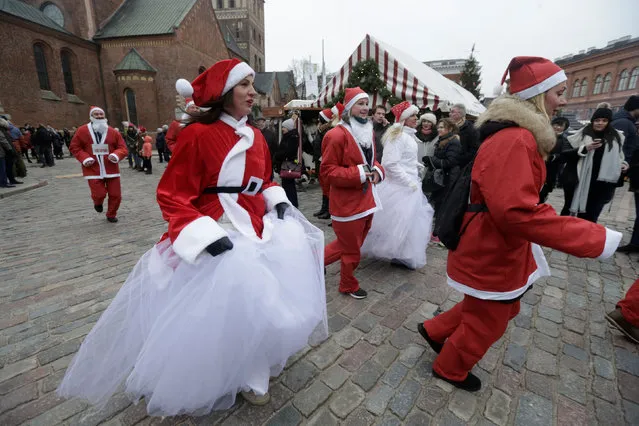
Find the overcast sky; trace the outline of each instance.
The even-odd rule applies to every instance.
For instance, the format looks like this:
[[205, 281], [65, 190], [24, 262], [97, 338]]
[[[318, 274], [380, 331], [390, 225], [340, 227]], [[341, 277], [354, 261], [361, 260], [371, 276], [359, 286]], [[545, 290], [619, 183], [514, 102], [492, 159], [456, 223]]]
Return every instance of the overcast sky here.
[[337, 71], [368, 33], [421, 61], [466, 58], [475, 42], [476, 56], [482, 67], [482, 92], [491, 96], [511, 57], [525, 55], [546, 57], [552, 59], [594, 46], [603, 48], [609, 41], [626, 35], [639, 36], [639, 0], [360, 0], [265, 0], [266, 70], [273, 71], [286, 70], [294, 58], [301, 59], [310, 55], [313, 62], [321, 63], [321, 40], [325, 39], [325, 56], [327, 71]]

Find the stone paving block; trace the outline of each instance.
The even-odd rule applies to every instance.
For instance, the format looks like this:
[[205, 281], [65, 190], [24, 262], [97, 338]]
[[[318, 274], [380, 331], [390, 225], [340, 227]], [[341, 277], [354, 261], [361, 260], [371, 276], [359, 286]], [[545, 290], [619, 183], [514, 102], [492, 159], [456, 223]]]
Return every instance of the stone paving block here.
[[590, 331], [590, 335], [596, 336], [605, 339], [607, 335], [608, 331], [608, 327], [607, 323], [601, 322], [590, 322], [589, 325]]
[[331, 399], [329, 406], [332, 412], [339, 418], [344, 419], [365, 400], [365, 393], [357, 386], [349, 382], [344, 385]]
[[377, 382], [384, 372], [384, 368], [379, 364], [372, 360], [368, 360], [352, 377], [352, 382], [357, 385], [361, 387], [364, 391], [368, 391], [374, 387]]
[[345, 327], [350, 323], [350, 319], [346, 317], [338, 314], [328, 318], [328, 325], [330, 332], [335, 333], [341, 330]]
[[356, 328], [351, 327], [347, 327], [335, 335], [335, 341], [342, 347], [348, 349], [352, 348], [353, 346], [363, 338], [364, 334]]
[[520, 397], [515, 418], [515, 426], [546, 426], [552, 424], [553, 410], [553, 405], [552, 401], [534, 394], [526, 392]]
[[371, 331], [375, 325], [379, 322], [380, 318], [379, 316], [374, 315], [369, 312], [365, 312], [360, 315], [352, 322], [352, 326], [366, 334]]
[[560, 371], [560, 377], [558, 385], [558, 392], [562, 395], [582, 404], [586, 404], [586, 398], [587, 384], [586, 380], [575, 373], [568, 370]]
[[371, 425], [375, 422], [376, 418], [375, 416], [362, 407], [358, 407], [347, 417], [344, 423], [344, 426], [367, 426]]
[[606, 379], [613, 380], [615, 376], [613, 366], [611, 362], [606, 359], [596, 356], [595, 355], [593, 362], [595, 373], [600, 376]]
[[382, 345], [377, 351], [373, 359], [381, 365], [385, 367], [389, 367], [392, 364], [399, 354], [399, 351], [393, 347], [389, 345]]
[[527, 348], [526, 348], [515, 343], [510, 343], [507, 348], [504, 358], [504, 364], [512, 368], [517, 371], [521, 371], [526, 361], [527, 355]]
[[626, 400], [625, 399], [622, 403], [625, 414], [625, 418], [628, 425], [635, 425], [639, 424], [639, 405]]
[[392, 387], [397, 388], [401, 383], [408, 372], [408, 368], [399, 362], [395, 362], [386, 372], [386, 374], [382, 377], [382, 381]]
[[402, 424], [401, 420], [391, 413], [387, 413], [381, 420], [377, 422], [376, 426], [401, 426]]
[[322, 381], [334, 390], [340, 388], [346, 381], [350, 377], [350, 373], [346, 370], [339, 366], [340, 365], [335, 364], [324, 372], [320, 377]]
[[528, 315], [524, 315], [520, 314], [520, 315], [516, 316], [514, 322], [516, 326], [522, 328], [526, 329], [530, 329], [532, 326], [532, 317]]
[[256, 406], [243, 402], [241, 406], [230, 416], [225, 420], [225, 424], [233, 426], [238, 425], [245, 426], [256, 426], [261, 425], [267, 421], [273, 414], [274, 410], [270, 405], [260, 406]]
[[400, 363], [401, 362], [408, 367], [414, 367], [423, 354], [425, 349], [421, 346], [411, 345], [405, 349], [401, 351], [399, 359]]
[[45, 412], [62, 403], [64, 400], [53, 393], [49, 393], [37, 399], [22, 405], [10, 411], [0, 415], [0, 425], [16, 425], [21, 424], [32, 418], [36, 417]]
[[307, 426], [337, 426], [340, 424], [337, 418], [330, 412], [328, 408], [323, 408], [325, 409], [320, 410], [317, 414], [310, 419]]
[[79, 348], [84, 338], [79, 336], [78, 338], [68, 341], [52, 348], [39, 353], [37, 356], [40, 365], [45, 365], [62, 357], [76, 352]]
[[4, 382], [12, 378], [29, 371], [38, 367], [38, 363], [36, 358], [29, 358], [17, 362], [12, 364], [5, 365], [0, 371], [0, 383]]
[[565, 329], [572, 331], [578, 334], [584, 334], [586, 327], [586, 323], [583, 321], [574, 318], [568, 317], [566, 317], [566, 318], [563, 325]]
[[281, 410], [276, 413], [266, 424], [268, 426], [296, 426], [302, 423], [303, 418], [300, 414], [295, 408], [290, 405], [287, 405]]
[[402, 308], [398, 308], [383, 318], [379, 323], [381, 325], [394, 330], [401, 326], [404, 321], [405, 321], [407, 317], [407, 313]]
[[34, 382], [28, 385], [17, 389], [3, 396], [0, 400], [0, 414], [15, 408], [24, 403], [35, 400], [38, 396], [38, 391], [37, 386]]
[[429, 415], [418, 410], [414, 410], [408, 417], [404, 423], [404, 425], [409, 426], [427, 426], [431, 424], [432, 419]]
[[388, 337], [392, 334], [392, 330], [388, 328], [378, 324], [367, 334], [364, 337], [364, 339], [373, 345], [378, 346], [385, 342]]
[[511, 399], [508, 395], [503, 392], [493, 388], [493, 390], [490, 397], [486, 403], [486, 407], [484, 413], [484, 415], [487, 419], [500, 426], [504, 426], [507, 424], [510, 413]]
[[602, 399], [614, 404], [617, 402], [618, 396], [618, 392], [616, 384], [612, 381], [596, 376], [592, 382], [592, 387], [593, 395], [600, 397]]
[[407, 380], [402, 386], [391, 401], [389, 407], [393, 413], [404, 420], [414, 405], [416, 400], [418, 397], [422, 387], [416, 382], [412, 380]]
[[307, 355], [306, 359], [311, 362], [321, 370], [322, 370], [334, 363], [344, 350], [334, 342], [335, 341], [330, 340], [321, 345], [321, 346]]
[[587, 353], [582, 349], [573, 345], [569, 344], [564, 344], [563, 349], [563, 353], [567, 355], [582, 361], [587, 361], [589, 357]]
[[450, 411], [454, 413], [458, 417], [466, 421], [470, 420], [474, 414], [477, 406], [477, 397], [475, 394], [463, 391], [458, 390], [454, 391], [448, 407]]
[[418, 342], [423, 343], [423, 340], [420, 335], [419, 338], [421, 341], [417, 339], [417, 333], [409, 331], [404, 328], [400, 328], [395, 331], [390, 339], [390, 343], [395, 347], [401, 350], [406, 348], [412, 343], [416, 343]]
[[585, 407], [569, 399], [562, 396], [557, 396], [557, 426], [579, 426], [588, 424], [587, 419], [587, 415]]
[[329, 398], [332, 392], [331, 389], [320, 381], [315, 381], [310, 387], [298, 393], [293, 400], [293, 404], [305, 417], [309, 417], [315, 410]]
[[444, 411], [440, 418], [435, 420], [434, 424], [438, 426], [467, 426], [467, 422], [460, 419], [451, 412], [449, 411]]
[[297, 363], [286, 372], [282, 381], [288, 388], [295, 392], [297, 392], [305, 387], [309, 382], [312, 379], [317, 375], [318, 370], [313, 365], [306, 361], [303, 360]]
[[[541, 300], [541, 304], [542, 306], [546, 306], [557, 310], [561, 310], [564, 308], [564, 304], [563, 299], [550, 296], [546, 294], [542, 296]], [[548, 287], [545, 289], [551, 288], [553, 287]], [[562, 292], [561, 290], [558, 291]]]
[[530, 371], [526, 371], [524, 378], [525, 378], [525, 386], [527, 390], [538, 395], [548, 399], [552, 400], [554, 395], [556, 391], [556, 378]]
[[386, 409], [391, 399], [395, 394], [395, 389], [385, 384], [381, 383], [374, 388], [366, 398], [366, 402], [365, 405], [368, 410], [378, 416], [382, 415]]
[[513, 396], [520, 388], [521, 383], [523, 378], [522, 374], [512, 369], [513, 368], [503, 367], [498, 373], [495, 382], [495, 386], [511, 396]]
[[615, 348], [615, 355], [617, 368], [622, 371], [629, 373], [636, 376], [639, 376], [639, 354], [636, 352], [631, 352], [625, 349], [619, 348]]
[[29, 424], [33, 426], [49, 426], [54, 424], [58, 424], [78, 413], [85, 410], [88, 406], [87, 402], [75, 399], [67, 400], [48, 411], [30, 420]]
[[597, 337], [591, 336], [590, 341], [591, 342], [590, 347], [592, 354], [600, 356], [607, 359], [611, 359], [612, 355], [613, 355], [612, 346], [608, 341]]
[[558, 288], [551, 286], [546, 286], [544, 289], [544, 294], [558, 299], [562, 299], [564, 295], [564, 291]]
[[529, 351], [529, 355], [526, 362], [526, 366], [529, 370], [543, 374], [548, 375], [557, 375], [557, 360], [555, 356], [549, 353], [534, 347]]
[[491, 372], [497, 367], [499, 360], [501, 356], [501, 349], [496, 349], [491, 347], [486, 353], [483, 358], [479, 361], [478, 365], [483, 369], [489, 372]]
[[631, 375], [620, 370], [617, 375], [617, 379], [620, 393], [623, 398], [631, 401], [639, 405], [639, 380], [637, 376]]
[[52, 369], [49, 366], [37, 368], [13, 377], [11, 379], [1, 382], [0, 383], [0, 395], [5, 395], [13, 390], [31, 383], [35, 382], [40, 379], [45, 377], [51, 373]]
[[533, 336], [534, 345], [539, 348], [545, 351], [557, 355], [559, 352], [560, 343], [558, 339], [550, 337], [544, 334], [537, 332], [535, 332]]
[[624, 422], [623, 415], [622, 411], [612, 404], [601, 399], [595, 397], [594, 402], [596, 417], [600, 424], [613, 425], [622, 425]]
[[567, 343], [582, 349], [586, 349], [586, 343], [585, 345], [586, 340], [583, 336], [568, 330], [564, 329], [561, 332], [561, 337], [563, 342]]
[[511, 341], [516, 344], [522, 346], [528, 346], [530, 340], [531, 334], [530, 330], [523, 328], [517, 327], [513, 327], [510, 332]]
[[538, 331], [551, 337], [556, 338], [560, 336], [560, 327], [556, 324], [550, 321], [543, 318], [537, 317], [535, 321], [535, 327]]
[[563, 321], [563, 316], [561, 311], [541, 304], [538, 308], [538, 315], [541, 317], [551, 321], [560, 325]]
[[352, 349], [345, 351], [340, 359], [339, 364], [346, 369], [352, 372], [356, 371], [364, 363], [374, 355], [377, 348], [364, 341], [359, 341]]
[[417, 407], [433, 415], [439, 411], [439, 409], [445, 405], [448, 399], [448, 394], [440, 388], [434, 385], [430, 385], [423, 388], [421, 393], [416, 402]]

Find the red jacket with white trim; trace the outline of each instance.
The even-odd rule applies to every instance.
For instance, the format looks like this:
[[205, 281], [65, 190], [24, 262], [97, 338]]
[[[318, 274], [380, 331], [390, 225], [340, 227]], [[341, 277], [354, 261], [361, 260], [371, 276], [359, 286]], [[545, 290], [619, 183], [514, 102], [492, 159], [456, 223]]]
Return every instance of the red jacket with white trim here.
[[[90, 123], [78, 128], [70, 144], [69, 149], [72, 154], [79, 162], [83, 164], [82, 169], [83, 175], [86, 179], [93, 179], [112, 178], [121, 176], [118, 163], [127, 156], [128, 152], [124, 141], [120, 133], [111, 127], [108, 127], [107, 134], [103, 136], [103, 141], [98, 141]], [[101, 156], [94, 156], [92, 146], [97, 143], [103, 143], [108, 145], [109, 155]], [[94, 159], [94, 164], [88, 167], [83, 165], [88, 159]], [[110, 159], [117, 160], [115, 163]]]
[[539, 192], [546, 179], [545, 161], [539, 152], [538, 145], [555, 143], [555, 136], [547, 120], [528, 110], [528, 102], [507, 98], [488, 111], [482, 121], [494, 120], [513, 121], [524, 127], [511, 127], [500, 130], [485, 140], [476, 157], [472, 173], [471, 204], [486, 204], [488, 212], [480, 213], [470, 222], [475, 213], [465, 213], [464, 225], [470, 221], [457, 249], [449, 253], [447, 269], [450, 285], [462, 292], [481, 299], [496, 300], [509, 300], [519, 297], [540, 277], [549, 275], [550, 271], [539, 246], [555, 249], [578, 257], [595, 258], [606, 258], [613, 255], [621, 239], [621, 234], [590, 222], [573, 217], [560, 217], [550, 205], [539, 203]]
[[[351, 133], [344, 125], [340, 124], [326, 133], [322, 142], [321, 180], [329, 186], [330, 199], [329, 208], [333, 220], [340, 221], [349, 221], [356, 220], [374, 213], [381, 206], [375, 195], [376, 190], [374, 185], [366, 180], [364, 167], [366, 160], [361, 149]], [[375, 145], [374, 140], [372, 145], [373, 153], [373, 163], [368, 166], [372, 169], [377, 170], [382, 180], [385, 176], [384, 168], [376, 161]]]

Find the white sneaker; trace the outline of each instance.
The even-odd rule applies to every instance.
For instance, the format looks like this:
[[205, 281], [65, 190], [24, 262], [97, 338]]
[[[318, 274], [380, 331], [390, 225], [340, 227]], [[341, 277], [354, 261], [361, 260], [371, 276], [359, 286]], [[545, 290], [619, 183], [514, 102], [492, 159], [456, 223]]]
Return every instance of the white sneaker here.
[[270, 402], [270, 395], [268, 392], [263, 395], [258, 395], [251, 391], [247, 392], [243, 391], [241, 393], [242, 396], [249, 404], [257, 406], [264, 406]]

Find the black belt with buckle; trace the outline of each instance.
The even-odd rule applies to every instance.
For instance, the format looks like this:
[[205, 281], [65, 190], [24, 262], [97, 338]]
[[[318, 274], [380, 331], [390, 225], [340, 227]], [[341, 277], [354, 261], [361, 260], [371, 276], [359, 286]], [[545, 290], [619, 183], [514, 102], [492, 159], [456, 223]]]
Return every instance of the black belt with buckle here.
[[241, 193], [245, 192], [251, 194], [261, 193], [263, 191], [261, 187], [256, 191], [258, 183], [254, 181], [245, 186], [222, 186], [208, 187], [204, 189], [203, 193], [206, 194], [232, 193]]

